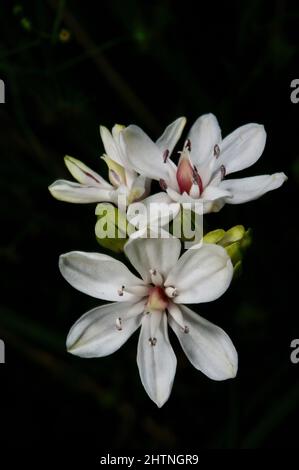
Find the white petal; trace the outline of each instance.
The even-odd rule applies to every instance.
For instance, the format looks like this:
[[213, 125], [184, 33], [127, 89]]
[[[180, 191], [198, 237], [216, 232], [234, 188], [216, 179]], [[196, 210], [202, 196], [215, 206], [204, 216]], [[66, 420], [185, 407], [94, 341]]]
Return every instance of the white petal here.
[[283, 173], [277, 173], [270, 175], [260, 175], [258, 176], [245, 178], [224, 180], [220, 185], [221, 189], [223, 189], [231, 193], [231, 197], [225, 199], [226, 202], [232, 204], [237, 204], [247, 202], [256, 199], [260, 197], [267, 192], [278, 188], [287, 180], [287, 176]]
[[176, 144], [180, 138], [183, 130], [186, 123], [186, 117], [182, 117], [177, 119], [172, 123], [168, 126], [166, 128], [164, 132], [156, 142], [157, 145], [163, 153], [166, 149], [171, 154]]
[[172, 316], [168, 317], [169, 324], [177, 336], [185, 353], [192, 365], [213, 380], [225, 380], [236, 376], [238, 365], [238, 355], [232, 342], [228, 336], [222, 329], [203, 318], [185, 306], [180, 306], [184, 320], [185, 330], [174, 320]]
[[[131, 189], [133, 186], [135, 181], [138, 176], [137, 172], [134, 170], [132, 170], [130, 164], [128, 163], [129, 164], [124, 164], [125, 174], [126, 181], [127, 187]], [[122, 159], [125, 160], [125, 158]]]
[[[145, 177], [140, 175], [136, 177], [137, 173], [133, 179], [130, 187], [129, 198], [129, 202], [131, 201], [133, 202], [137, 200], [141, 200], [145, 198], [150, 191], [150, 188], [151, 180]], [[127, 170], [126, 173], [127, 175]]]
[[211, 201], [204, 201], [204, 214], [212, 213], [212, 212], [216, 213], [220, 211], [223, 207], [225, 204], [225, 200], [222, 198]]
[[106, 155], [110, 158], [116, 162], [121, 165], [123, 165], [122, 159], [121, 157], [121, 153], [116, 142], [110, 132], [106, 127], [102, 126], [100, 126], [100, 133], [103, 143], [105, 150]]
[[126, 255], [131, 263], [139, 273], [145, 282], [146, 283], [150, 282], [151, 278], [150, 274], [150, 270], [155, 269], [165, 278], [172, 267], [176, 264], [180, 254], [181, 244], [179, 240], [170, 236], [170, 238], [161, 238], [137, 239], [129, 240], [124, 249]]
[[98, 174], [92, 170], [82, 162], [74, 158], [66, 155], [64, 160], [67, 167], [70, 172], [75, 179], [80, 183], [85, 185], [90, 186], [100, 187], [108, 189], [112, 189], [112, 186], [103, 178]]
[[169, 187], [166, 189], [167, 193], [172, 200], [172, 201], [177, 202], [181, 204], [186, 203], [193, 203], [198, 200], [193, 199], [190, 195], [185, 192], [182, 194], [181, 194], [176, 190], [173, 189]]
[[96, 357], [102, 357], [111, 354], [120, 348], [140, 325], [144, 306], [142, 301], [135, 304], [127, 302], [121, 303], [114, 303], [98, 307], [88, 312], [84, 315], [74, 324], [69, 333], [67, 339], [67, 346], [68, 352], [78, 356], [87, 358]]
[[169, 183], [170, 176], [173, 172], [173, 168], [168, 160], [164, 164], [163, 153], [155, 143], [138, 127], [134, 125], [129, 125], [121, 134], [121, 140], [123, 149], [126, 154], [129, 161], [133, 168], [143, 176], [157, 180], [163, 179], [167, 183]]
[[110, 189], [102, 188], [99, 186], [86, 186], [86, 185], [73, 182], [70, 182], [66, 180], [57, 180], [48, 188], [52, 196], [59, 200], [74, 203], [83, 203], [106, 202], [114, 200], [114, 189]]
[[[168, 335], [166, 314], [161, 314], [163, 318], [155, 334], [155, 338], [151, 338], [151, 320], [149, 315], [145, 315], [142, 321], [142, 325], [138, 345], [137, 362], [142, 383], [150, 398], [160, 407], [168, 400], [172, 388], [176, 370], [176, 357], [169, 341]], [[149, 340], [154, 340], [154, 346]]]
[[230, 192], [221, 187], [217, 186], [208, 185], [204, 190], [204, 191], [201, 196], [201, 198], [207, 201], [214, 201], [221, 198], [226, 197], [230, 197]]
[[233, 267], [230, 258], [225, 249], [217, 245], [205, 244], [198, 248], [190, 249], [185, 252], [168, 275], [165, 282], [165, 287], [172, 286], [177, 289], [177, 295], [174, 299], [174, 303], [195, 303], [208, 302], [216, 299], [222, 295], [228, 288], [232, 278], [233, 272]]
[[180, 209], [180, 205], [172, 201], [166, 192], [161, 192], [150, 196], [142, 200], [142, 210], [139, 202], [130, 204], [127, 211], [127, 219], [132, 225], [141, 229], [147, 226], [149, 227], [154, 231], [158, 233], [159, 228], [163, 226], [175, 218]]
[[198, 118], [193, 125], [189, 133], [188, 137], [190, 141], [191, 145], [191, 159], [194, 164], [198, 166], [199, 173], [200, 171], [200, 166], [206, 164], [207, 160], [211, 158], [216, 158], [213, 156], [215, 144], [219, 145], [221, 141], [221, 131], [218, 122], [216, 118], [213, 114], [205, 114]]
[[225, 165], [226, 175], [246, 168], [254, 164], [261, 156], [265, 146], [266, 138], [266, 133], [263, 125], [255, 124], [248, 124], [240, 127], [226, 137], [222, 142], [220, 146], [220, 154], [217, 162], [219, 166]]
[[[77, 251], [73, 251], [60, 256], [59, 263], [60, 270], [63, 276], [73, 287], [86, 294], [96, 298], [112, 301], [127, 301], [134, 300], [138, 296], [130, 294], [125, 291], [125, 287], [131, 288], [131, 287], [144, 285], [144, 283], [130, 272], [128, 268], [121, 262], [109, 256], [98, 253], [88, 253]], [[124, 291], [122, 295], [118, 295], [122, 290], [122, 286], [124, 286]]]

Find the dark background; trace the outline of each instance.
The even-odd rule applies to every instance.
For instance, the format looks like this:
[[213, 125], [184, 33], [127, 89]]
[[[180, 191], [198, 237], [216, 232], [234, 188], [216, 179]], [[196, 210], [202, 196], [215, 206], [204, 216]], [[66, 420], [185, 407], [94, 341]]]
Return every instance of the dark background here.
[[[0, 105], [1, 219], [1, 295], [0, 336], [6, 344], [6, 365], [0, 365], [1, 446], [16, 448], [50, 447], [52, 451], [68, 444], [75, 450], [87, 447], [92, 454], [99, 455], [110, 449], [141, 449], [290, 448], [296, 447], [299, 397], [299, 366], [290, 362], [290, 340], [299, 337], [297, 268], [298, 264], [297, 195], [299, 180], [298, 124], [299, 106], [290, 102], [291, 80], [298, 77], [299, 44], [298, 40], [299, 2], [254, 0], [241, 2], [139, 1], [36, 1], [23, 2], [3, 1], [0, 7], [0, 76], [6, 83], [6, 103]], [[87, 251], [101, 250], [94, 238], [94, 205], [73, 205], [53, 200], [46, 187], [56, 179], [69, 177], [63, 163], [64, 154], [75, 156], [105, 176], [105, 169], [99, 157], [103, 150], [98, 131], [99, 123], [110, 127], [115, 123], [137, 123], [154, 138], [175, 118], [186, 114], [189, 126], [198, 116], [212, 111], [218, 118], [224, 136], [240, 125], [250, 122], [263, 123], [269, 135], [263, 157], [254, 167], [242, 172], [243, 176], [284, 171], [290, 179], [282, 187], [257, 201], [237, 206], [226, 206], [220, 213], [207, 216], [210, 227], [227, 229], [236, 223], [252, 228], [254, 241], [244, 261], [244, 273], [220, 300], [196, 308], [202, 315], [225, 329], [234, 341], [240, 357], [239, 373], [235, 381], [212, 382], [189, 365], [175, 338], [170, 336], [178, 358], [177, 374], [171, 398], [161, 410], [150, 400], [141, 386], [136, 362], [137, 333], [120, 351], [109, 357], [92, 361], [77, 358], [65, 353], [65, 338], [70, 327], [79, 316], [99, 303], [71, 288], [59, 274], [57, 264], [59, 254], [76, 249]], [[68, 30], [66, 41], [62, 29]]]

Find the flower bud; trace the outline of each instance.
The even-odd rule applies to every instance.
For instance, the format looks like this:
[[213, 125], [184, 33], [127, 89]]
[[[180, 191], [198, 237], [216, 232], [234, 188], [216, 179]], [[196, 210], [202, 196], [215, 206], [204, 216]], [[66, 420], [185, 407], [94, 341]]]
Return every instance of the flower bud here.
[[117, 163], [106, 155], [105, 155], [101, 157], [105, 162], [107, 164], [109, 171], [109, 178], [110, 182], [114, 187], [118, 187], [121, 185], [125, 185], [126, 183], [125, 171], [124, 167]]
[[111, 204], [107, 203], [99, 203], [96, 208], [97, 222], [95, 226], [95, 233], [97, 242], [103, 247], [117, 253], [123, 252], [124, 245], [128, 240], [128, 224], [125, 213], [121, 211]]

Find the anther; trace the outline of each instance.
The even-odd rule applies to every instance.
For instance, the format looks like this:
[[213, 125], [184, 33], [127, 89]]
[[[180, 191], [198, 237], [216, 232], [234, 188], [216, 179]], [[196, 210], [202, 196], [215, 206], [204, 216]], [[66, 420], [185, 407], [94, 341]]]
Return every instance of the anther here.
[[167, 185], [164, 179], [160, 179], [159, 182], [159, 186], [160, 184], [161, 189], [166, 191], [167, 189]]
[[200, 194], [203, 192], [203, 184], [201, 178], [199, 174], [196, 166], [194, 164], [193, 171], [193, 184], [194, 184], [198, 185]]
[[220, 149], [217, 143], [214, 147], [214, 155], [216, 158], [217, 160], [220, 154]]
[[116, 319], [116, 329], [119, 331], [123, 330], [122, 329], [122, 320], [120, 317]]
[[190, 153], [191, 149], [191, 143], [190, 139], [187, 139], [185, 145], [185, 147]]
[[119, 296], [123, 296], [124, 294], [124, 292], [125, 286], [123, 285], [120, 290], [119, 288], [118, 291], [117, 290]]
[[170, 152], [168, 151], [170, 150], [166, 149], [163, 154], [163, 162], [166, 163], [168, 157]]
[[162, 285], [164, 280], [163, 277], [160, 272], [159, 272], [155, 269], [150, 269], [149, 271], [150, 273], [152, 285], [153, 283], [156, 286], [160, 286]]
[[177, 296], [178, 294], [177, 289], [171, 286], [167, 287], [166, 286], [165, 291], [166, 295], [170, 298], [173, 298]]
[[157, 343], [157, 339], [155, 338], [149, 338], [149, 343], [151, 346], [155, 346]]
[[220, 169], [221, 173], [221, 179], [224, 179], [226, 175], [226, 169], [224, 165], [221, 165]]
[[186, 334], [190, 333], [188, 332], [190, 331], [188, 326], [186, 324], [183, 329], [183, 332]]

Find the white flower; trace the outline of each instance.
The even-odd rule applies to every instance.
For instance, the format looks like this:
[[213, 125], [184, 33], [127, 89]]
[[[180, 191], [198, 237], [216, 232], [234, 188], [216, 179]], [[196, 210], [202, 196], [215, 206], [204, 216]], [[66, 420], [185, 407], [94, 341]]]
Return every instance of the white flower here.
[[173, 329], [183, 349], [193, 366], [214, 380], [223, 380], [235, 377], [237, 370], [237, 353], [230, 339], [224, 331], [195, 313], [183, 304], [207, 302], [217, 299], [226, 291], [232, 279], [233, 269], [231, 261], [225, 250], [221, 246], [206, 244], [196, 250], [188, 250], [180, 258], [181, 244], [175, 237], [166, 239], [138, 239], [128, 242], [125, 247], [126, 256], [142, 278], [134, 276], [123, 263], [103, 254], [76, 252], [71, 252], [61, 256], [59, 265], [62, 274], [73, 287], [93, 297], [117, 302], [94, 308], [81, 317], [70, 330], [67, 340], [67, 350], [73, 354], [86, 358], [106, 356], [118, 350], [137, 329], [141, 325], [138, 345], [137, 362], [142, 383], [150, 398], [160, 407], [166, 402], [170, 394], [176, 370], [176, 357], [169, 341], [167, 323]]
[[236, 179], [225, 179], [225, 176], [253, 165], [260, 157], [264, 149], [266, 138], [266, 133], [262, 125], [254, 124], [248, 124], [238, 128], [222, 140], [221, 131], [216, 118], [213, 114], [206, 114], [197, 119], [190, 131], [177, 166], [170, 160], [163, 157], [167, 149], [158, 148], [139, 127], [130, 125], [121, 136], [121, 145], [126, 150], [130, 163], [140, 174], [159, 181], [162, 188], [167, 192], [169, 200], [181, 203], [186, 202], [202, 201], [204, 213], [220, 211], [225, 203], [237, 204], [256, 199], [265, 193], [281, 186], [286, 179], [286, 175], [281, 173]]
[[[65, 156], [65, 164], [72, 175], [78, 182], [71, 182], [64, 180], [56, 180], [49, 188], [51, 194], [57, 199], [68, 202], [77, 203], [110, 202], [117, 204], [119, 195], [123, 195], [127, 204], [137, 200], [143, 199], [149, 192], [150, 182], [144, 175], [140, 175], [130, 166], [127, 154], [120, 146], [120, 137], [125, 128], [125, 126], [115, 125], [112, 130], [112, 135], [106, 127], [100, 125], [100, 131], [106, 154], [102, 157], [107, 164], [109, 171], [109, 182], [108, 182], [80, 161], [72, 157]], [[185, 124], [185, 118], [179, 118], [167, 127], [163, 134], [158, 140], [156, 144], [158, 146], [167, 147], [171, 152], [174, 147], [181, 134]]]

